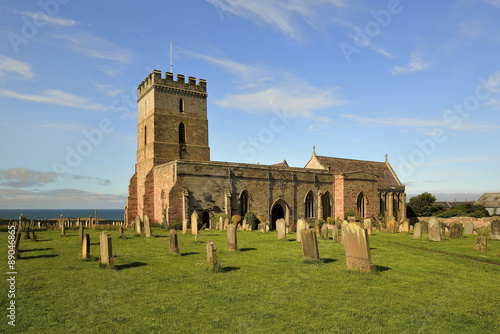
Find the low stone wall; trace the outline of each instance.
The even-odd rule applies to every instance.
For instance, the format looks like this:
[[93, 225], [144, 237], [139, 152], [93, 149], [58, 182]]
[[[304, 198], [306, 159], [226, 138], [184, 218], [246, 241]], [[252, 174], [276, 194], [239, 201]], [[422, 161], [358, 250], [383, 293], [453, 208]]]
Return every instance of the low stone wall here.
[[[464, 224], [467, 222], [471, 222], [474, 224], [474, 228], [487, 227], [489, 227], [492, 220], [500, 218], [496, 217], [474, 218], [472, 217], [453, 217], [449, 218], [438, 218], [439, 221], [446, 224], [460, 223]], [[418, 218], [413, 218], [411, 219], [412, 223], [413, 224], [419, 221], [429, 221], [430, 217], [416, 217]]]

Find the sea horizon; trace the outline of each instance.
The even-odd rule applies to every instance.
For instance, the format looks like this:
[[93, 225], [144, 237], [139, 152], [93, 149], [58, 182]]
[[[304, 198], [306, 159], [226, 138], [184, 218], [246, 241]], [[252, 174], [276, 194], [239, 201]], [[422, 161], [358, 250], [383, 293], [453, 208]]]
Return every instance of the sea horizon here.
[[124, 217], [124, 209], [51, 209], [0, 209], [0, 219], [18, 220], [21, 214], [29, 220], [36, 220], [59, 219], [62, 214], [64, 219], [70, 218], [87, 217], [91, 215], [95, 218], [96, 210], [98, 219], [112, 220], [123, 221]]

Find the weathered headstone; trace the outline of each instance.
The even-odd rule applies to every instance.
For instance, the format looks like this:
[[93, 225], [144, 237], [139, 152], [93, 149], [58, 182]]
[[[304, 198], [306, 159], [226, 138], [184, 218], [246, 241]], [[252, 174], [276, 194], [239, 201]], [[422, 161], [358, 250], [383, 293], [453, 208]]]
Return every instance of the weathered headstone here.
[[63, 222], [61, 226], [61, 234], [62, 236], [66, 236], [65, 231], [65, 223]]
[[408, 234], [410, 230], [410, 220], [406, 218], [404, 219], [403, 220], [401, 226], [401, 233], [404, 234]]
[[85, 259], [90, 259], [90, 239], [89, 234], [85, 234], [85, 235], [82, 241], [82, 258]]
[[420, 222], [422, 226], [422, 233], [428, 233], [429, 231], [429, 225], [428, 221], [422, 220], [424, 221], [420, 221]]
[[216, 252], [217, 250], [216, 245], [213, 240], [208, 240], [207, 243], [206, 247], [207, 251], [207, 263], [209, 268], [213, 270], [217, 269], [218, 267], [217, 256]]
[[79, 242], [82, 243], [83, 243], [84, 235], [84, 228], [83, 224], [80, 224], [79, 227]]
[[258, 223], [258, 228], [259, 232], [264, 233], [266, 233], [266, 224], [264, 223], [260, 223], [259, 225]]
[[266, 233], [270, 231], [270, 224], [266, 222], [265, 224], [266, 232]]
[[125, 238], [124, 233], [123, 227], [121, 225], [119, 228], [119, 237], [123, 239]]
[[464, 234], [467, 235], [472, 235], [474, 232], [474, 224], [471, 222], [466, 222], [464, 228]]
[[278, 240], [286, 240], [286, 224], [285, 220], [281, 218], [276, 221], [276, 226], [278, 233]]
[[92, 215], [89, 215], [89, 227], [90, 229], [94, 229], [94, 225], [92, 217]]
[[456, 224], [452, 224], [450, 228], [450, 238], [461, 238], [462, 236], [463, 231], [462, 224], [458, 223], [454, 223]]
[[321, 228], [321, 235], [322, 239], [328, 239], [328, 224], [326, 223], [325, 222]]
[[320, 261], [316, 234], [314, 229], [302, 229], [301, 232], [301, 237], [303, 256], [305, 260], [314, 261]]
[[218, 226], [219, 230], [222, 230], [220, 231], [224, 230], [224, 218], [223, 220], [222, 215], [219, 219]]
[[174, 254], [175, 255], [179, 255], [178, 239], [176, 231], [173, 229], [171, 229], [169, 233], [169, 247], [170, 253]]
[[141, 234], [142, 233], [141, 218], [138, 214], [135, 219], [135, 226], [136, 232], [137, 234]]
[[198, 236], [198, 219], [199, 217], [196, 211], [194, 211], [191, 216], [191, 234], [196, 236], [197, 234]]
[[243, 219], [242, 225], [242, 229], [245, 230], [246, 230], [247, 223], [246, 219]]
[[372, 233], [372, 220], [370, 218], [366, 218], [365, 220], [364, 218], [364, 229], [366, 229], [368, 233], [368, 235], [371, 235]]
[[230, 219], [229, 218], [225, 218], [224, 221], [224, 230], [227, 230], [227, 226], [228, 227], [230, 223]]
[[23, 238], [26, 239], [30, 239], [30, 228], [28, 224], [25, 224], [25, 228]]
[[33, 241], [37, 242], [37, 238], [35, 234], [35, 229], [33, 226], [32, 231], [32, 241]]
[[[81, 220], [79, 216], [77, 219], [77, 226], [80, 227], [81, 225]], [[83, 238], [82, 241], [80, 242], [83, 242]]]
[[419, 239], [421, 238], [422, 230], [422, 224], [420, 223], [416, 223], [414, 227], [413, 234], [413, 239]]
[[480, 236], [475, 239], [475, 249], [483, 251], [486, 251], [487, 249], [487, 238], [484, 236]]
[[355, 216], [348, 216], [347, 219], [348, 222], [356, 222], [357, 220]]
[[319, 222], [317, 220], [314, 224], [314, 229], [317, 236], [318, 238], [321, 235], [320, 226]]
[[296, 240], [297, 242], [301, 242], [301, 231], [306, 228], [306, 224], [305, 220], [301, 219], [299, 219], [297, 223], [297, 228], [296, 233], [297, 235]]
[[386, 232], [389, 233], [395, 233], [397, 230], [397, 228], [394, 216], [393, 215], [389, 215], [386, 220]]
[[236, 251], [238, 250], [237, 237], [237, 232], [236, 228], [234, 224], [229, 224], [227, 228], [227, 249], [230, 251]]
[[145, 235], [146, 237], [150, 237], [152, 236], [151, 229], [150, 219], [148, 215], [145, 215], [144, 218], [144, 229]]
[[348, 221], [344, 220], [341, 225], [341, 244], [344, 244], [345, 242], [345, 237], [344, 228], [348, 225]]
[[182, 227], [182, 233], [183, 235], [187, 234], [188, 228], [188, 223], [187, 219], [183, 219], [182, 224], [183, 222]]
[[339, 240], [339, 233], [338, 229], [336, 225], [334, 225], [332, 229], [332, 238], [333, 242], [338, 242]]
[[365, 271], [371, 271], [372, 267], [369, 240], [366, 230], [357, 224], [355, 223], [349, 223], [344, 229], [346, 234], [345, 239], [345, 250], [347, 266], [350, 269]]
[[500, 221], [499, 219], [495, 219], [491, 221], [490, 226], [491, 236], [490, 234], [491, 239], [493, 239], [500, 240]]
[[441, 241], [441, 227], [439, 222], [437, 218], [435, 217], [431, 217], [429, 221], [429, 240], [434, 241]]
[[109, 267], [112, 263], [112, 242], [111, 237], [107, 231], [103, 231], [100, 235], [100, 250], [101, 256], [100, 263]]

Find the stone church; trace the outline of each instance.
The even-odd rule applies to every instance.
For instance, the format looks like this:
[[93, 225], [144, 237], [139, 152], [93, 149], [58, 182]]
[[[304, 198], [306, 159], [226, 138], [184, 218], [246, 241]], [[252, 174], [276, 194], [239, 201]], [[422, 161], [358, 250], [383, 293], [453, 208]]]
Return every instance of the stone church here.
[[178, 74], [175, 81], [172, 73], [166, 71], [164, 79], [160, 71], [154, 70], [138, 87], [138, 100], [137, 161], [134, 174], [130, 180], [124, 222], [130, 223], [138, 216], [148, 215], [153, 223], [175, 223], [188, 219], [195, 210], [208, 227], [209, 219], [221, 211], [229, 215], [243, 215], [250, 210], [265, 217], [273, 230], [277, 219], [284, 218], [288, 224], [293, 224], [302, 217], [311, 222], [329, 217], [344, 219], [344, 212], [354, 208], [362, 217], [371, 218], [386, 217], [392, 214], [399, 221], [406, 217], [406, 200], [405, 187], [400, 181], [386, 158], [384, 162], [367, 161], [317, 156], [314, 149], [312, 156], [304, 168], [289, 167], [286, 161], [273, 165], [249, 164], [211, 161], [208, 137], [207, 102], [207, 82], [202, 79], [198, 80]]

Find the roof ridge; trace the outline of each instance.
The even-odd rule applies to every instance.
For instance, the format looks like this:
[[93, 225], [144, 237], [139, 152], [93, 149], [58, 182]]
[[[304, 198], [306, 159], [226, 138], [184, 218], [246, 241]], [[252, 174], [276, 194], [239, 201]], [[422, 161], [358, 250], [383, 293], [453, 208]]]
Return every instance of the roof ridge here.
[[384, 162], [375, 161], [369, 160], [362, 160], [358, 159], [342, 158], [335, 157], [321, 156], [316, 156], [319, 158], [327, 158], [331, 159], [348, 160], [353, 161], [370, 162], [384, 164], [386, 163]]

